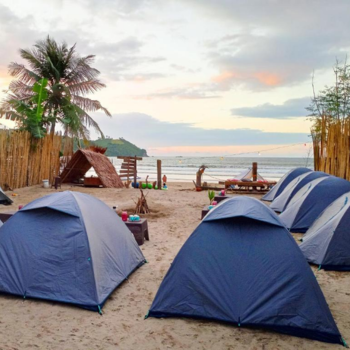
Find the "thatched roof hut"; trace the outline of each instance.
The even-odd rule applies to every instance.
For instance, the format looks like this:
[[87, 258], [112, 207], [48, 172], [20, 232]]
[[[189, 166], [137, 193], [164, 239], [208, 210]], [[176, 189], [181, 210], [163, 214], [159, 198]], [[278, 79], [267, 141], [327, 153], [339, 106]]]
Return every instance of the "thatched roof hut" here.
[[111, 162], [104, 154], [106, 150], [105, 148], [96, 147], [92, 147], [87, 149], [80, 149], [76, 151], [67, 165], [60, 175], [62, 183], [72, 183], [84, 177], [91, 167], [93, 167], [103, 186], [109, 188], [122, 188], [124, 185]]

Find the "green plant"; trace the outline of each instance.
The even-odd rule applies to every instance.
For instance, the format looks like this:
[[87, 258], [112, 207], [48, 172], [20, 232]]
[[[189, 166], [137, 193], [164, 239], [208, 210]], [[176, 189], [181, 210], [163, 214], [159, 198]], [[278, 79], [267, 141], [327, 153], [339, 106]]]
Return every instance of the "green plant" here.
[[44, 103], [47, 98], [47, 92], [46, 88], [48, 83], [47, 79], [44, 78], [34, 84], [32, 90], [33, 94], [28, 102], [23, 101], [14, 99], [9, 101], [14, 110], [17, 114], [17, 119], [20, 124], [20, 129], [29, 131], [33, 137], [38, 138], [43, 138], [46, 134], [46, 130], [43, 126]]
[[215, 196], [215, 192], [211, 190], [208, 190], [208, 196], [210, 201], [210, 205], [211, 204]]

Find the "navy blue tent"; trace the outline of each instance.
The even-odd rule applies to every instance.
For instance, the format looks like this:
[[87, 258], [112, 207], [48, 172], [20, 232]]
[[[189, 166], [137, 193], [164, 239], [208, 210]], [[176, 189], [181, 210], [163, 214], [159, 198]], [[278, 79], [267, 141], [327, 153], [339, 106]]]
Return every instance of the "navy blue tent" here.
[[138, 267], [144, 263], [145, 259], [132, 234], [114, 211], [101, 201], [94, 197], [77, 192], [66, 191], [49, 195], [31, 202], [15, 214], [0, 229], [0, 292], [10, 293], [24, 297], [38, 298], [74, 304], [92, 310], [100, 311], [106, 300], [116, 287], [120, 284]]
[[314, 180], [302, 187], [293, 197], [285, 209], [279, 217], [281, 220], [291, 232], [305, 233], [326, 207], [343, 194], [350, 191], [350, 182], [333, 176], [329, 176], [327, 177], [322, 177]]
[[320, 268], [327, 270], [350, 271], [350, 192], [343, 195], [330, 204], [319, 217], [304, 235], [300, 248], [307, 260], [311, 263], [319, 265]]
[[280, 195], [284, 189], [288, 186], [288, 184], [292, 181], [297, 177], [307, 172], [311, 172], [312, 170], [308, 168], [307, 168], [299, 167], [301, 168], [296, 168], [291, 170], [283, 176], [275, 186], [266, 194], [262, 197], [262, 200], [267, 201], [273, 201], [276, 197]]
[[291, 335], [342, 344], [341, 336], [314, 275], [293, 238], [274, 212], [258, 200], [247, 197], [235, 197], [222, 202], [210, 211], [183, 246], [174, 260], [161, 285], [151, 306], [148, 316], [155, 317], [182, 317], [201, 318], [226, 322], [243, 327], [259, 327]]
[[323, 177], [330, 176], [324, 172], [318, 171], [314, 171], [312, 172], [308, 172], [303, 174], [299, 176], [289, 183], [289, 185], [284, 189], [282, 193], [273, 200], [270, 206], [270, 208], [277, 212], [283, 212], [283, 211], [294, 196], [299, 190], [307, 184], [316, 179]]

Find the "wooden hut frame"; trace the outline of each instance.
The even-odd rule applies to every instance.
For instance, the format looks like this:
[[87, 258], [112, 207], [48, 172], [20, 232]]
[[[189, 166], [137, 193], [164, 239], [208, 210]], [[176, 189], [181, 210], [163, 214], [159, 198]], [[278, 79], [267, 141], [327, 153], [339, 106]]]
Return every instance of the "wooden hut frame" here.
[[93, 147], [86, 149], [80, 149], [76, 151], [67, 165], [60, 175], [62, 183], [72, 183], [84, 177], [84, 176], [92, 167], [95, 171], [104, 187], [111, 188], [120, 188], [124, 187], [123, 182], [122, 182], [113, 165], [110, 161], [104, 154], [107, 148]]

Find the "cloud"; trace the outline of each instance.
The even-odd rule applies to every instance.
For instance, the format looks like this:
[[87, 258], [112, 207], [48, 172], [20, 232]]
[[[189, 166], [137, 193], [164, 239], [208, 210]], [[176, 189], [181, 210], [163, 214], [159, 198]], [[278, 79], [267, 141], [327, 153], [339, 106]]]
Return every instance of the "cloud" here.
[[122, 137], [144, 148], [151, 147], [193, 146], [206, 146], [210, 145], [217, 146], [240, 145], [266, 145], [281, 144], [302, 143], [308, 141], [308, 135], [303, 133], [287, 133], [265, 132], [253, 129], [233, 129], [235, 130], [219, 129], [209, 130], [197, 127], [192, 124], [182, 123], [171, 123], [158, 120], [148, 115], [139, 113], [129, 113], [127, 114], [116, 114], [111, 118], [107, 118], [100, 114], [96, 114], [94, 117], [106, 134], [112, 137]]
[[306, 109], [311, 103], [311, 97], [305, 97], [303, 98], [291, 99], [286, 101], [281, 105], [276, 105], [268, 103], [252, 107], [247, 107], [235, 108], [231, 109], [231, 114], [242, 117], [262, 118], [285, 119], [297, 117], [305, 117], [308, 113]]
[[134, 96], [135, 99], [165, 99], [169, 98], [186, 99], [190, 100], [199, 99], [210, 99], [219, 98], [222, 96], [212, 94], [210, 90], [196, 86], [192, 86], [194, 87], [174, 88], [166, 89], [145, 95]]
[[[204, 0], [199, 2], [195, 0], [186, 0], [186, 4], [197, 8], [205, 16], [223, 21], [221, 25], [231, 29], [231, 33], [205, 42], [204, 45], [207, 49], [207, 58], [212, 67], [218, 70], [218, 74], [212, 77], [212, 81], [216, 82], [223, 90], [229, 90], [233, 87], [237, 86], [251, 90], [270, 90], [276, 87], [294, 85], [309, 79], [313, 70], [329, 69], [335, 62], [335, 58], [343, 59], [350, 50], [350, 38], [347, 34], [350, 30], [350, 22], [346, 19], [350, 9], [350, 1], [338, 0], [333, 6], [329, 6], [329, 1], [319, 0], [286, 2], [270, 0], [263, 1], [253, 0], [247, 2], [227, 0], [218, 1], [212, 0]], [[330, 26], [324, 25], [331, 20], [334, 25]]]

